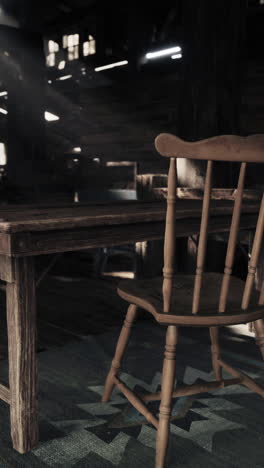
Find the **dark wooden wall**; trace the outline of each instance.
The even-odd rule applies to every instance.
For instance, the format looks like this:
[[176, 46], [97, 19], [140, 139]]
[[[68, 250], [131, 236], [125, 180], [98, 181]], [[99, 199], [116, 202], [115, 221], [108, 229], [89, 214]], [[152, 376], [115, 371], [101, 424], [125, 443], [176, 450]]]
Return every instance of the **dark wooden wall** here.
[[[166, 172], [166, 162], [157, 156], [153, 144], [155, 136], [162, 131], [173, 132], [187, 138], [203, 138], [219, 133], [251, 134], [264, 131], [264, 113], [263, 86], [264, 65], [261, 52], [256, 53], [256, 32], [253, 27], [256, 21], [252, 19], [264, 14], [262, 9], [247, 10], [247, 1], [239, 0], [228, 3], [228, 9], [223, 1], [212, 2], [201, 0], [194, 2], [190, 1], [183, 2], [182, 19], [184, 26], [181, 39], [184, 43], [183, 52], [183, 61], [167, 66], [168, 58], [160, 63], [160, 67], [150, 66], [139, 66], [139, 60], [134, 59], [131, 66], [109, 72], [94, 73], [91, 67], [87, 66], [87, 75], [80, 77], [78, 86], [71, 81], [60, 83], [60, 87], [53, 97], [64, 95], [64, 102], [61, 98], [63, 118], [57, 123], [50, 125], [50, 154], [58, 152], [64, 147], [61, 156], [78, 143], [83, 149], [80, 158], [87, 167], [87, 185], [94, 184], [94, 174], [89, 165], [92, 158], [100, 158], [101, 162], [108, 161], [138, 161], [138, 174], [161, 174]], [[180, 176], [181, 185], [196, 184], [199, 188], [203, 183], [203, 168], [187, 167], [186, 177]], [[216, 186], [229, 186], [233, 184], [236, 170], [227, 176], [225, 169], [218, 172]], [[263, 176], [253, 171], [249, 179], [250, 184], [254, 185]], [[139, 21], [137, 44], [137, 50], [142, 50], [142, 35]], [[71, 99], [76, 103], [69, 106]]]
[[[228, 11], [223, 8], [224, 1], [214, 2], [214, 8], [209, 1], [186, 2], [182, 10], [178, 9], [176, 13], [181, 14], [185, 27], [179, 33], [179, 40], [185, 41], [186, 45], [182, 55], [190, 60], [174, 61], [167, 59], [159, 62], [160, 67], [143, 65], [137, 57], [132, 58], [132, 45], [136, 35], [132, 27], [136, 12], [135, 8], [131, 14], [128, 50], [131, 61], [130, 66], [107, 72], [94, 73], [94, 63], [89, 59], [69, 63], [60, 74], [72, 74], [72, 79], [57, 82], [58, 72], [46, 69], [46, 77], [53, 79], [51, 84], [46, 83], [46, 98], [45, 108], [61, 118], [56, 122], [46, 122], [46, 146], [44, 142], [41, 93], [34, 106], [39, 118], [32, 118], [30, 122], [22, 116], [20, 120], [29, 130], [30, 138], [38, 146], [21, 146], [17, 137], [11, 137], [9, 147], [9, 166], [15, 167], [22, 154], [39, 153], [38, 171], [41, 175], [37, 185], [50, 185], [51, 191], [66, 192], [71, 196], [76, 188], [110, 187], [115, 188], [131, 188], [132, 166], [106, 166], [107, 162], [136, 161], [140, 181], [165, 185], [166, 178], [160, 176], [167, 172], [167, 162], [158, 156], [154, 148], [154, 137], [162, 131], [172, 132], [188, 138], [199, 138], [222, 132], [246, 134], [264, 132], [264, 101], [263, 97], [264, 69], [261, 47], [257, 48], [259, 36], [256, 31], [256, 17], [263, 17], [263, 8], [247, 10], [245, 19], [245, 0], [231, 1]], [[138, 28], [137, 51], [143, 53], [143, 42], [150, 38], [151, 25], [143, 32], [144, 17]], [[194, 177], [180, 178], [180, 184], [185, 185], [195, 182], [200, 186], [203, 182], [203, 171], [194, 171]], [[9, 127], [20, 129], [16, 122], [17, 105], [15, 101], [8, 117]], [[263, 174], [254, 170], [248, 179], [251, 185], [262, 184]], [[33, 103], [29, 85], [25, 92], [24, 105]], [[22, 180], [22, 186], [30, 173], [23, 164], [24, 176], [14, 171]], [[104, 42], [100, 35], [98, 55], [103, 60]], [[0, 116], [1, 137], [6, 138], [6, 131], [3, 124], [5, 117]], [[166, 35], [161, 26], [155, 33], [156, 37], [163, 40]], [[73, 153], [73, 148], [81, 146], [82, 150], [80, 154]], [[116, 52], [118, 34], [112, 45]], [[221, 183], [225, 185], [231, 182], [224, 177]], [[123, 41], [124, 31], [118, 32]], [[193, 51], [188, 56], [188, 47]], [[101, 30], [105, 23], [101, 20]], [[85, 68], [85, 75], [80, 71]]]

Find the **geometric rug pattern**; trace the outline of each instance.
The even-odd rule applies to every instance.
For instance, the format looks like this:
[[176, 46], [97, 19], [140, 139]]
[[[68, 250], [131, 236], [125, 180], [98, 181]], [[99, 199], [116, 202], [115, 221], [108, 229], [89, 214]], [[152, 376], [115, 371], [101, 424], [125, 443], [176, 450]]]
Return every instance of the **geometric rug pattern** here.
[[[115, 390], [109, 403], [100, 403], [104, 379], [110, 364], [119, 329], [101, 335], [81, 337], [68, 343], [63, 347], [39, 353], [39, 388], [40, 444], [30, 453], [22, 456], [12, 450], [9, 432], [9, 412], [6, 404], [0, 402], [0, 466], [13, 467], [52, 467], [131, 468], [139, 467], [150, 468], [154, 466], [156, 430], [144, 420], [119, 392]], [[171, 468], [186, 467], [236, 467], [243, 468], [264, 467], [264, 400], [243, 386], [231, 386], [217, 391], [175, 399], [167, 466]], [[151, 322], [142, 321], [135, 326], [125, 359], [122, 380], [132, 389], [139, 392], [155, 392], [159, 390], [165, 329]], [[185, 333], [180, 342], [177, 352], [177, 383], [192, 383], [212, 380], [212, 376], [208, 341], [199, 340]], [[243, 370], [264, 384], [264, 365], [257, 351], [252, 353], [252, 340], [245, 339], [236, 351], [236, 339], [223, 354], [225, 359]], [[148, 405], [155, 414], [158, 410], [159, 402], [152, 402]], [[5, 372], [6, 362], [2, 362], [2, 372]]]

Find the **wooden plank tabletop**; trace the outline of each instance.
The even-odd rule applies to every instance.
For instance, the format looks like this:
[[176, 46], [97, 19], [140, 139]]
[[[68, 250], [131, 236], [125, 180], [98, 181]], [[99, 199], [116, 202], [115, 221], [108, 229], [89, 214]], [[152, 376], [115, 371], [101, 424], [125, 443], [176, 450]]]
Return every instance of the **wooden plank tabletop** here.
[[[84, 204], [56, 205], [45, 206], [23, 205], [13, 205], [0, 206], [0, 232], [7, 233], [40, 231], [82, 228], [96, 226], [104, 226], [148, 222], [152, 222], [164, 220], [166, 209], [166, 203], [163, 199], [162, 201], [129, 201], [112, 203]], [[177, 204], [176, 215], [178, 219], [193, 217], [199, 217], [201, 213], [201, 200], [178, 199]], [[231, 215], [233, 208], [233, 202], [228, 200], [212, 200], [211, 208], [210, 212], [212, 216]], [[251, 201], [245, 200], [242, 209], [242, 214], [256, 213], [259, 208], [259, 201]]]

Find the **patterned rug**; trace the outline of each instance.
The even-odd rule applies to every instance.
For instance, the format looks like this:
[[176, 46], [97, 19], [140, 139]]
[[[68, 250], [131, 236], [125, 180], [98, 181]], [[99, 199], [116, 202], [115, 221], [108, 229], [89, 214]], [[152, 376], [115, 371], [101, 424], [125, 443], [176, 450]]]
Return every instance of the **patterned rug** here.
[[[117, 327], [112, 331], [92, 336], [80, 337], [59, 348], [39, 352], [39, 387], [40, 443], [31, 453], [22, 456], [12, 450], [9, 432], [9, 413], [7, 405], [0, 403], [1, 436], [0, 441], [0, 467], [67, 467], [116, 468], [154, 467], [155, 429], [145, 421], [116, 390], [110, 403], [100, 403], [104, 379], [110, 364], [118, 331]], [[176, 399], [173, 408], [173, 417], [167, 467], [215, 467], [264, 468], [264, 433], [263, 429], [264, 403], [261, 398], [242, 386], [233, 386], [214, 392]], [[124, 363], [123, 379], [129, 387], [141, 392], [156, 392], [160, 387], [162, 357], [165, 329], [151, 322], [142, 320], [135, 327]], [[207, 333], [184, 330], [177, 351], [177, 381], [188, 383], [212, 380]], [[264, 367], [252, 338], [226, 334], [222, 340], [227, 350], [223, 354], [224, 358], [264, 383]], [[2, 361], [1, 375], [6, 373], [6, 361]], [[151, 409], [157, 413], [158, 403], [150, 403]]]

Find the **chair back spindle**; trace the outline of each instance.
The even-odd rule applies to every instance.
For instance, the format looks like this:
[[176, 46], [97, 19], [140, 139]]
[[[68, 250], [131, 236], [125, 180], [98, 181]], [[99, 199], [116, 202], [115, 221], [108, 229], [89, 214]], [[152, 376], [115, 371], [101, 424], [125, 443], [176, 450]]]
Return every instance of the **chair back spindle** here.
[[207, 165], [206, 178], [205, 183], [202, 213], [200, 232], [198, 247], [196, 273], [195, 278], [193, 298], [192, 311], [193, 315], [197, 313], [199, 309], [201, 287], [202, 285], [202, 277], [203, 273], [207, 242], [209, 213], [211, 196], [212, 182], [212, 176], [213, 162], [208, 160]]
[[[165, 468], [169, 440], [173, 398], [207, 392], [236, 384], [243, 385], [264, 398], [264, 388], [248, 375], [233, 367], [223, 360], [219, 344], [219, 327], [255, 322], [256, 335], [264, 359], [263, 328], [264, 306], [253, 305], [248, 311], [241, 310], [241, 298], [244, 293], [244, 306], [247, 304], [260, 251], [264, 227], [264, 197], [262, 201], [258, 219], [257, 214], [258, 207], [256, 203], [244, 203], [242, 220], [247, 229], [253, 228], [257, 225], [246, 287], [242, 280], [231, 275], [233, 266], [236, 243], [241, 214], [246, 166], [247, 162], [264, 163], [264, 134], [241, 137], [234, 135], [223, 135], [193, 142], [185, 141], [171, 134], [160, 134], [155, 141], [156, 148], [161, 155], [170, 158], [170, 165], [168, 177], [167, 208], [164, 247], [164, 259], [163, 278], [155, 278], [137, 281], [125, 281], [118, 289], [119, 295], [130, 304], [125, 322], [120, 334], [112, 364], [107, 376], [102, 401], [108, 402], [115, 385], [134, 407], [138, 411], [157, 429], [156, 448], [156, 467]], [[121, 361], [128, 342], [131, 326], [139, 306], [153, 315], [156, 321], [167, 328], [162, 375], [161, 392], [137, 395], [119, 378]], [[177, 386], [175, 391], [175, 354], [178, 337], [178, 328], [183, 326], [198, 327], [208, 327], [210, 331], [212, 365], [215, 378], [210, 382]], [[207, 166], [203, 202], [193, 200], [181, 203], [177, 199], [177, 210], [175, 205], [176, 199], [177, 172], [176, 171], [178, 158], [206, 160]], [[212, 186], [213, 161], [241, 162], [235, 201], [232, 206], [224, 201], [210, 205]], [[175, 283], [173, 285], [176, 235], [187, 236], [200, 231], [195, 275], [180, 273], [175, 276]], [[224, 272], [203, 272], [207, 247], [208, 232], [225, 232], [230, 229]], [[158, 419], [143, 402], [160, 401]], [[222, 371], [226, 371], [232, 378], [226, 378]], [[229, 307], [228, 313], [224, 313], [226, 308], [227, 298]], [[194, 283], [193, 296], [190, 294]], [[178, 220], [177, 229], [174, 223]]]
[[177, 178], [177, 162], [176, 158], [170, 158], [170, 165], [168, 177], [167, 207], [166, 222], [165, 232], [164, 249], [164, 257], [163, 280], [163, 303], [164, 313], [169, 313], [170, 309], [171, 300], [173, 284], [174, 263], [175, 249], [175, 204], [176, 200]]
[[219, 304], [219, 312], [224, 313], [226, 309], [226, 306], [228, 294], [230, 279], [232, 272], [238, 232], [239, 228], [239, 224], [240, 218], [243, 195], [245, 177], [246, 169], [246, 161], [241, 164], [238, 183], [233, 212], [230, 231], [225, 262], [225, 266], [223, 279], [221, 287], [220, 297]]
[[[226, 255], [224, 272], [222, 276], [218, 306], [218, 313], [226, 312], [237, 240], [239, 229], [247, 163], [264, 163], [264, 135], [260, 134], [244, 137], [233, 135], [222, 135], [194, 142], [185, 141], [174, 135], [164, 133], [159, 135], [155, 141], [156, 149], [162, 156], [170, 158], [170, 168], [169, 172], [167, 210], [164, 255], [164, 270], [163, 289], [164, 313], [170, 313], [173, 279], [173, 264], [175, 248], [175, 220], [176, 214], [174, 209], [176, 194], [176, 158], [183, 158], [195, 160], [207, 160], [207, 166], [198, 249], [196, 270], [192, 303], [192, 313], [197, 315], [200, 311], [200, 300], [206, 251], [212, 180], [213, 161], [221, 161], [241, 163], [232, 217]], [[246, 282], [242, 294], [241, 310], [247, 310], [252, 292], [264, 234], [264, 194], [263, 196], [258, 217]], [[259, 305], [264, 305], [264, 282], [263, 282], [259, 299]]]
[[[243, 296], [241, 308], [245, 310], [247, 309], [250, 301], [250, 298], [255, 279], [256, 268], [257, 268], [261, 246], [263, 238], [264, 226], [264, 195], [263, 195], [260, 209], [256, 229], [252, 249], [251, 256], [248, 268], [248, 272]], [[259, 304], [262, 305], [264, 304], [264, 288], [262, 284], [262, 286], [259, 300]]]

